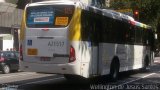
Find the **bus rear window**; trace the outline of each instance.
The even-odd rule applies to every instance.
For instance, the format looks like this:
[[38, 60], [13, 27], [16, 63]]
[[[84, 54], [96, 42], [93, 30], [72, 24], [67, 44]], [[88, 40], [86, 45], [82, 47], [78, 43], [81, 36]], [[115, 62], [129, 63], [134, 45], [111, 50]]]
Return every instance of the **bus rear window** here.
[[27, 17], [26, 21], [27, 27], [34, 28], [51, 28], [66, 27], [69, 23], [73, 15], [74, 11], [74, 6], [72, 5], [53, 5], [55, 6], [49, 5], [42, 5], [44, 6], [40, 6], [28, 7], [27, 10], [27, 15], [26, 19]]

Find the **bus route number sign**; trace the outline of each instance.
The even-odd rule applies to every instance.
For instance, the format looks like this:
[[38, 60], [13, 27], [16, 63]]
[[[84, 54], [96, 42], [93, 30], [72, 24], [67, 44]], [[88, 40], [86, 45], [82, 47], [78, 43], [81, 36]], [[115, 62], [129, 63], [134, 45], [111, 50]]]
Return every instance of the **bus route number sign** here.
[[66, 26], [68, 23], [68, 17], [56, 17], [55, 25], [59, 25]]

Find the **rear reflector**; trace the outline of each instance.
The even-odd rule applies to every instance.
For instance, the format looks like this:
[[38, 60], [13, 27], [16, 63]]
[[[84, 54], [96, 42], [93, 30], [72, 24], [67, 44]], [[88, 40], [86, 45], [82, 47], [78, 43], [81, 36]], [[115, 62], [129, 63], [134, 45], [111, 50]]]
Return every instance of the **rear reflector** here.
[[75, 55], [75, 50], [71, 45], [70, 50], [69, 62], [74, 62], [76, 60]]

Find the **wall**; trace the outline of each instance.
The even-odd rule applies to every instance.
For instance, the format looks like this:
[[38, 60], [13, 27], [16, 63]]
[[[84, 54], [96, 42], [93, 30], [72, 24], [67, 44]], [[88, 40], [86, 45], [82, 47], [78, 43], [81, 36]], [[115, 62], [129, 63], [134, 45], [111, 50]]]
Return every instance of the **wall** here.
[[19, 26], [21, 22], [22, 15], [23, 11], [19, 9], [15, 9], [13, 12], [7, 13], [0, 13], [0, 27], [12, 27], [14, 25], [18, 25]]

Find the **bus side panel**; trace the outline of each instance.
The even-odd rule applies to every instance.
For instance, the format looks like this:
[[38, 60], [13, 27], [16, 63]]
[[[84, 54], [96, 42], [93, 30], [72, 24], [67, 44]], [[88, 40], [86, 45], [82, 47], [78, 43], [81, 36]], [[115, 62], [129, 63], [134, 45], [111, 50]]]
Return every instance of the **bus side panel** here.
[[[87, 13], [88, 11], [83, 10], [79, 8], [76, 8], [76, 10], [69, 27], [69, 38], [71, 43], [71, 47], [72, 45], [75, 49], [77, 54], [78, 53], [82, 53], [78, 55], [82, 55], [80, 56], [75, 55], [77, 56], [75, 57], [81, 57], [81, 59], [80, 64], [81, 62], [80, 68], [81, 76], [86, 77], [91, 77], [89, 76], [97, 74], [98, 70], [97, 71], [98, 67], [97, 68], [98, 60], [98, 50], [96, 50], [97, 46], [92, 46], [91, 36], [94, 36], [92, 32], [94, 31], [92, 27], [93, 27], [90, 23], [89, 13]], [[74, 43], [77, 42], [77, 44]], [[91, 29], [91, 33], [90, 31]], [[79, 46], [78, 44], [79, 42]]]
[[81, 27], [80, 31], [81, 39], [81, 44], [79, 48], [82, 50], [82, 54], [81, 58], [82, 56], [81, 67], [81, 74], [82, 76], [86, 76], [89, 77], [94, 75], [98, 75], [98, 60], [99, 62], [98, 57], [98, 44], [96, 40], [98, 38], [97, 35], [96, 30], [98, 31], [99, 28], [95, 27], [97, 26], [97, 23], [101, 23], [97, 21], [97, 18], [95, 21], [95, 17], [97, 17], [93, 14], [96, 14], [86, 9], [82, 9], [81, 14]]
[[128, 70], [128, 62], [127, 53], [127, 49], [128, 45], [123, 44], [119, 44], [105, 43], [101, 43], [100, 46], [100, 52], [99, 50], [100, 56], [98, 57], [101, 57], [102, 62], [103, 63], [99, 64], [99, 67], [101, 67], [101, 75], [109, 74], [110, 73], [110, 69], [112, 61], [116, 56], [119, 60], [120, 66], [119, 72], [120, 71], [124, 71]]
[[80, 71], [80, 75], [84, 77], [89, 77], [90, 73], [90, 67], [89, 69], [90, 65], [89, 67], [90, 62], [89, 64], [91, 57], [91, 53], [90, 49], [92, 48], [89, 48], [90, 43], [85, 41], [83, 41], [82, 33], [81, 31], [82, 27], [81, 24], [81, 20], [82, 8], [81, 10], [78, 6], [75, 10], [75, 12], [70, 23], [69, 28], [69, 35], [70, 45], [75, 49], [76, 53], [76, 59], [79, 58], [78, 61], [75, 62], [79, 62], [80, 66], [79, 71]]
[[146, 54], [147, 53], [144, 53], [145, 50], [146, 52], [145, 47], [138, 45], [128, 45], [128, 70], [131, 70], [141, 68], [143, 63], [144, 58]]
[[[80, 47], [78, 48], [82, 51], [81, 54], [81, 75], [87, 77], [85, 76], [89, 77], [92, 71], [92, 66], [94, 66], [91, 59], [92, 57], [91, 47], [90, 42], [88, 42], [82, 41]], [[96, 69], [95, 70], [96, 72]]]
[[115, 54], [116, 48], [116, 44], [110, 44], [104, 43], [100, 43], [99, 50], [99, 61], [100, 59], [102, 63], [99, 63], [98, 65], [99, 69], [99, 73], [102, 75], [104, 75], [109, 74], [110, 70], [110, 65], [113, 58]]
[[100, 68], [98, 64], [99, 64], [98, 60], [99, 62], [98, 57], [98, 47], [94, 46], [92, 46], [91, 51], [91, 59], [90, 63], [91, 73], [93, 75], [98, 75], [99, 74], [99, 70], [98, 69]]
[[[145, 56], [147, 56], [147, 54], [150, 58], [150, 52], [149, 48], [145, 47], [147, 46], [131, 45], [124, 45], [126, 44], [122, 45], [127, 47], [126, 48], [122, 48], [121, 46], [122, 51], [127, 51], [124, 53], [128, 53], [127, 56], [124, 56], [122, 52], [121, 53], [120, 55], [120, 51], [119, 52], [118, 54], [117, 51], [118, 50], [120, 50], [120, 47], [117, 45], [121, 45], [119, 44], [112, 44], [102, 43], [100, 44], [99, 57], [102, 57], [98, 60], [102, 60], [102, 62], [103, 63], [99, 64], [99, 68], [100, 70], [98, 71], [101, 71], [101, 75], [109, 74], [110, 70], [110, 66], [112, 61], [115, 56], [119, 56], [118, 57], [120, 61], [120, 70], [119, 70], [120, 72], [125, 71], [136, 69], [142, 68], [144, 63]], [[121, 58], [122, 57], [124, 58]]]

